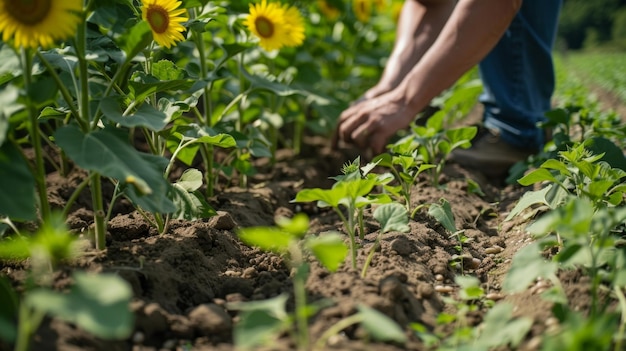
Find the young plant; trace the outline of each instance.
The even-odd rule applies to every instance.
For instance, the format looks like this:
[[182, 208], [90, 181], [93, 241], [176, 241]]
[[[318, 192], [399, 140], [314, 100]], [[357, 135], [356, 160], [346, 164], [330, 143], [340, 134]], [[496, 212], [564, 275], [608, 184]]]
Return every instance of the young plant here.
[[105, 339], [122, 339], [129, 336], [133, 327], [133, 317], [129, 308], [132, 291], [129, 285], [117, 275], [103, 274], [94, 275], [76, 272], [72, 275], [74, 283], [68, 293], [53, 291], [50, 286], [51, 276], [57, 265], [61, 262], [75, 258], [78, 253], [75, 240], [66, 228], [62, 218], [54, 213], [33, 236], [17, 236], [0, 240], [0, 260], [30, 260], [32, 269], [27, 280], [26, 289], [21, 295], [16, 292], [5, 277], [0, 277], [0, 296], [3, 302], [0, 308], [0, 337], [14, 346], [15, 351], [27, 351], [32, 337], [46, 315], [75, 324], [95, 336]]
[[393, 144], [389, 147], [389, 153], [385, 153], [378, 156], [371, 161], [379, 166], [384, 167], [390, 170], [396, 181], [396, 185], [385, 185], [384, 189], [391, 194], [403, 200], [407, 212], [411, 213], [411, 218], [421, 206], [416, 206], [414, 210], [411, 203], [411, 195], [415, 185], [419, 176], [423, 172], [436, 166], [432, 164], [425, 164], [419, 155], [417, 145], [410, 139], [405, 139], [404, 141]]
[[[596, 208], [589, 198], [579, 198], [569, 195], [561, 205], [545, 214], [527, 228], [532, 235], [540, 240], [522, 249], [514, 258], [503, 285], [504, 291], [515, 292], [523, 290], [534, 280], [540, 276], [552, 281], [553, 287], [541, 296], [555, 303], [553, 313], [560, 323], [559, 332], [546, 339], [546, 349], [560, 342], [571, 346], [571, 350], [578, 350], [577, 344], [573, 344], [567, 339], [574, 335], [580, 344], [599, 349], [621, 349], [622, 341], [621, 334], [603, 333], [602, 330], [615, 330], [624, 328], [623, 294], [620, 287], [626, 285], [626, 254], [621, 246], [623, 222], [626, 218], [626, 207], [604, 207]], [[575, 269], [581, 267], [590, 278], [591, 307], [588, 316], [583, 316], [569, 307], [567, 298], [556, 275], [558, 269]], [[542, 254], [546, 249], [556, 253], [548, 261]], [[620, 311], [614, 311], [611, 307], [611, 301], [620, 301]]]
[[[392, 202], [388, 196], [371, 194], [375, 187], [389, 180], [388, 177], [378, 177], [373, 174], [366, 174], [364, 179], [358, 170], [357, 172], [349, 172], [336, 178], [336, 182], [331, 189], [322, 189], [318, 188], [308, 189], [304, 189], [298, 192], [293, 202], [311, 202], [316, 201], [319, 207], [331, 207], [339, 216], [350, 239], [350, 246], [352, 261], [352, 267], [356, 269], [356, 258], [357, 254], [356, 231], [357, 223], [361, 223], [360, 237], [363, 237], [364, 233], [362, 222], [358, 220], [362, 215], [362, 209], [366, 206], [373, 204], [380, 204]], [[368, 173], [372, 166], [365, 167]], [[343, 209], [347, 214], [344, 215]]]
[[[304, 214], [297, 214], [293, 219], [281, 218], [276, 219], [277, 227], [253, 227], [240, 229], [238, 234], [242, 241], [250, 245], [282, 255], [287, 261], [290, 267], [294, 271], [293, 280], [296, 331], [295, 338], [298, 349], [305, 350], [309, 348], [310, 344], [308, 332], [308, 319], [318, 307], [307, 304], [305, 285], [309, 270], [308, 255], [312, 253], [327, 270], [334, 272], [344, 262], [347, 251], [345, 244], [338, 233], [331, 232], [318, 235], [307, 235], [309, 228], [309, 218]], [[286, 295], [282, 295], [276, 298], [266, 301], [231, 305], [231, 307], [245, 311], [242, 317], [242, 322], [235, 328], [235, 342], [238, 346], [245, 347], [254, 346], [280, 331], [291, 330], [291, 319], [285, 311]], [[257, 324], [261, 318], [265, 323], [263, 333], [256, 332]]]
[[[620, 168], [612, 167], [610, 163], [606, 161], [607, 157], [605, 153], [595, 154], [586, 147], [595, 143], [595, 138], [586, 142], [575, 145], [568, 150], [559, 152], [560, 159], [550, 159], [546, 161], [539, 167], [518, 180], [519, 184], [526, 186], [543, 182], [548, 182], [541, 190], [530, 192], [524, 195], [509, 214], [505, 220], [509, 220], [531, 206], [538, 204], [546, 205], [551, 209], [557, 208], [566, 198], [570, 194], [590, 200], [594, 208], [622, 205], [626, 188], [622, 180], [626, 176], [626, 172]], [[605, 150], [613, 150], [607, 146]]]
[[477, 135], [477, 127], [473, 126], [448, 129], [444, 127], [445, 111], [439, 111], [428, 119], [425, 126], [413, 124], [411, 128], [413, 133], [395, 143], [395, 145], [406, 144], [408, 139], [410, 141], [408, 145], [401, 148], [413, 148], [417, 150], [423, 164], [433, 165], [430, 170], [431, 176], [431, 183], [435, 186], [440, 186], [439, 182], [439, 178], [443, 170], [447, 158], [454, 149], [459, 148], [468, 148], [472, 145], [470, 141]]
[[[416, 322], [412, 326], [418, 337], [424, 341], [427, 347], [443, 351], [461, 350], [466, 351], [486, 351], [508, 346], [514, 349], [522, 342], [534, 323], [529, 317], [513, 317], [513, 305], [506, 303], [500, 303], [490, 307], [490, 300], [486, 300], [484, 291], [480, 286], [480, 282], [476, 277], [468, 276], [456, 276], [455, 281], [459, 287], [458, 297], [454, 298], [446, 298], [447, 303], [454, 306], [455, 313], [442, 312], [438, 316], [437, 320], [440, 328], [449, 325], [454, 325], [451, 333], [437, 332], [431, 332], [424, 326]], [[489, 308], [481, 324], [477, 326], [469, 325], [467, 320], [468, 314], [481, 308]]]

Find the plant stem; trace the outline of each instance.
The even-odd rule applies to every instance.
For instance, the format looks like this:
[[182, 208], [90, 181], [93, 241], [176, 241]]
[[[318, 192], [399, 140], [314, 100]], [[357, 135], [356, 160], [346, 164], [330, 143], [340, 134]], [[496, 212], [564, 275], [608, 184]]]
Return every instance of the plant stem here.
[[[90, 119], [89, 94], [88, 69], [88, 65], [86, 59], [86, 48], [87, 44], [86, 37], [86, 21], [82, 20], [77, 28], [76, 43], [76, 52], [78, 60], [79, 68], [80, 90], [77, 94], [79, 98], [79, 116], [76, 118], [81, 121], [79, 123], [84, 132], [89, 132], [88, 128]], [[95, 129], [96, 125], [92, 127]]]
[[29, 347], [30, 341], [32, 335], [37, 329], [42, 321], [45, 314], [35, 311], [30, 311], [26, 303], [22, 302], [19, 308], [19, 317], [17, 339], [14, 351], [29, 351]]
[[350, 240], [350, 248], [351, 252], [352, 268], [356, 270], [356, 243], [354, 229], [353, 221], [351, 215], [347, 220], [339, 208], [335, 208], [336, 214], [337, 212], [345, 226], [348, 233]]
[[84, 122], [79, 118], [79, 111], [75, 108], [73, 99], [67, 88], [60, 78], [55, 70], [45, 58], [41, 53], [42, 52], [37, 51], [37, 55], [39, 59], [44, 65], [47, 69], [50, 75], [56, 83], [59, 90], [63, 98], [66, 102], [70, 111], [77, 121], [81, 127], [81, 129], [85, 130], [87, 126], [81, 124]]
[[330, 337], [339, 333], [343, 330], [355, 324], [357, 324], [363, 321], [362, 314], [356, 313], [341, 320], [334, 324], [319, 337], [312, 350], [324, 350], [327, 342]]
[[371, 261], [373, 258], [375, 252], [380, 245], [380, 235], [378, 235], [373, 246], [372, 247], [369, 252], [363, 267], [361, 274], [361, 278], [365, 278], [367, 270], [370, 265]]
[[36, 184], [40, 203], [40, 210], [42, 221], [48, 220], [50, 216], [50, 207], [47, 198], [47, 190], [45, 169], [42, 146], [39, 136], [38, 118], [36, 109], [30, 98], [30, 90], [32, 86], [32, 60], [33, 58], [28, 49], [22, 49], [21, 53], [22, 59], [23, 73], [25, 89], [27, 93], [27, 106], [29, 118], [29, 132], [32, 142], [32, 146], [34, 150], [34, 157], [35, 167], [34, 171]]
[[105, 239], [106, 231], [105, 214], [103, 202], [101, 182], [101, 178], [100, 174], [94, 171], [90, 172], [92, 201], [94, 216], [96, 250], [104, 250], [106, 247], [106, 237]]
[[614, 290], [619, 302], [619, 304], [621, 311], [621, 320], [619, 328], [617, 335], [618, 335], [616, 342], [615, 340], [615, 346], [613, 350], [618, 351], [622, 350], [623, 338], [625, 332], [626, 322], [626, 298], [621, 290], [621, 287], [617, 286], [614, 286]]
[[63, 218], [67, 218], [68, 215], [71, 207], [74, 203], [80, 194], [89, 183], [90, 179], [91, 178], [86, 178], [80, 183], [78, 187], [76, 187], [74, 191], [70, 197], [67, 201], [63, 211], [62, 216]]
[[[213, 170], [214, 168], [214, 150], [213, 146], [204, 144], [201, 148], [201, 152], [205, 166], [206, 197], [212, 197], [214, 193], [214, 189], [215, 175]], [[194, 30], [193, 33], [194, 41], [198, 50], [199, 60], [202, 79], [207, 79], [208, 71], [204, 40], [201, 33]], [[204, 118], [200, 119], [201, 125], [208, 127], [212, 127], [212, 121], [210, 112], [212, 109], [212, 104], [210, 96], [211, 90], [210, 92], [209, 84], [203, 88], [204, 90], [203, 96], [204, 108], [203, 114]]]
[[298, 242], [293, 241], [289, 248], [291, 263], [296, 272], [293, 280], [296, 322], [297, 326], [297, 330], [298, 348], [301, 350], [308, 350], [309, 342], [307, 309], [306, 290], [305, 284], [306, 280], [306, 268]]

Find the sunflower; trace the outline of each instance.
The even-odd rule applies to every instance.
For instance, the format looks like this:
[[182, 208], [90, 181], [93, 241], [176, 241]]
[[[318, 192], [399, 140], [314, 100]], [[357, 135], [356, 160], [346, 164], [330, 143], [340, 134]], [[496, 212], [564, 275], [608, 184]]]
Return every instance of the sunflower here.
[[365, 23], [369, 21], [371, 15], [372, 9], [372, 5], [371, 0], [353, 0], [353, 10], [356, 17], [359, 21]]
[[289, 47], [293, 47], [300, 46], [303, 42], [305, 37], [304, 32], [305, 30], [304, 25], [304, 21], [299, 11], [296, 7], [287, 5], [283, 6], [285, 23], [287, 27], [287, 32], [288, 34], [285, 39], [285, 45]]
[[260, 40], [260, 46], [268, 51], [276, 50], [282, 48], [290, 40], [286, 38], [289, 36], [288, 30], [289, 26], [286, 21], [284, 8], [280, 4], [274, 3], [268, 3], [264, 0], [259, 4], [249, 4], [249, 10], [250, 12], [244, 21], [244, 25]]
[[402, 10], [403, 4], [402, 2], [394, 2], [392, 3], [391, 12], [392, 18], [395, 23], [397, 23], [399, 20], [400, 14]]
[[385, 0], [373, 0], [374, 6], [377, 12], [384, 12], [387, 7], [387, 1]]
[[74, 35], [77, 26], [81, 20], [80, 14], [83, 4], [83, 0], [0, 0], [0, 29], [3, 41], [8, 43], [12, 40], [15, 47], [31, 48], [35, 49], [40, 46], [46, 48], [51, 47], [56, 40], [66, 39]]
[[335, 20], [339, 17], [341, 13], [339, 9], [335, 7], [326, 0], [318, 0], [317, 3], [321, 13], [325, 16], [324, 17], [331, 21]]
[[185, 39], [182, 33], [186, 29], [181, 23], [188, 20], [187, 11], [184, 9], [178, 9], [182, 2], [178, 0], [143, 0], [142, 13], [142, 17], [149, 25], [152, 31], [154, 40], [160, 45], [169, 48], [174, 45], [178, 41], [182, 41]]

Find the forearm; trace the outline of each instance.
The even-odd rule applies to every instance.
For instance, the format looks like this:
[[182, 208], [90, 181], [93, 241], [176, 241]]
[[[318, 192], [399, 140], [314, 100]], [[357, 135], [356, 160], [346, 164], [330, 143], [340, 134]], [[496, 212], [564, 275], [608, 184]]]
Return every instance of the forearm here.
[[495, 46], [510, 24], [521, 5], [521, 0], [459, 0], [450, 18], [433, 44], [408, 74], [396, 91], [414, 112], [418, 112], [426, 106], [430, 101], [444, 90], [452, 85], [459, 77], [476, 64]]
[[391, 90], [397, 86], [424, 54], [436, 39], [449, 17], [455, 5], [455, 0], [426, 1], [406, 0], [403, 5], [397, 27], [394, 48], [387, 61], [385, 69], [377, 85], [371, 93], [375, 95]]

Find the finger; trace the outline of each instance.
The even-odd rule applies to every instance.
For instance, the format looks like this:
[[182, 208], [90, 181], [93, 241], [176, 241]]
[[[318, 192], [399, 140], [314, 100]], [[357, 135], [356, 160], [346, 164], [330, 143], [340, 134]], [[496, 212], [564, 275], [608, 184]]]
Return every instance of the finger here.
[[366, 123], [361, 125], [360, 125], [351, 133], [350, 137], [353, 143], [358, 146], [362, 148], [369, 148], [369, 140], [372, 132], [368, 129], [368, 124]]

